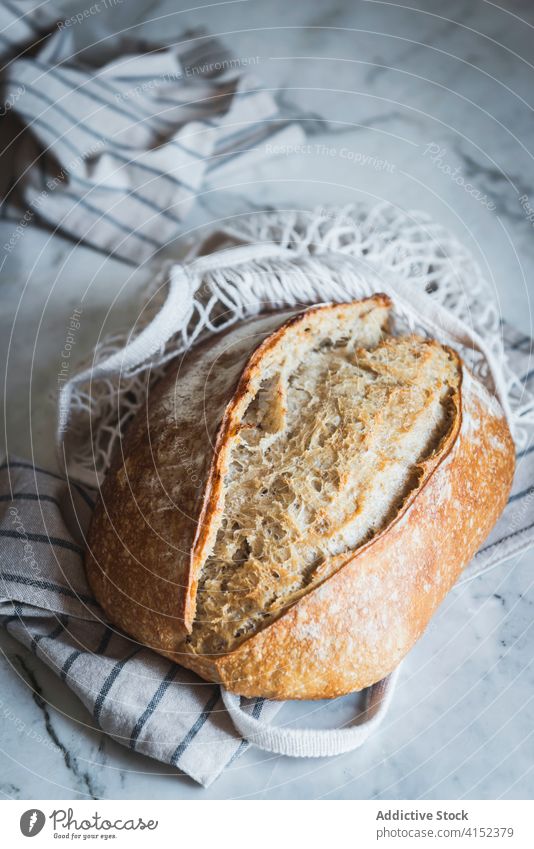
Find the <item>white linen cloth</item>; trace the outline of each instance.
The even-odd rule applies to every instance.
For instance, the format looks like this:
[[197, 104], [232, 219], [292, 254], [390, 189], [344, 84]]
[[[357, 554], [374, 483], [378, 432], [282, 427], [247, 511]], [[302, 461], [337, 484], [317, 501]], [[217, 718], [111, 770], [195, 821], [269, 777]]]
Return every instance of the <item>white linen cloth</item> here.
[[[83, 565], [84, 537], [93, 508], [95, 492], [14, 457], [0, 467], [0, 621], [6, 630], [41, 659], [77, 694], [90, 713], [95, 724], [121, 744], [176, 767], [207, 787], [231, 760], [243, 752], [247, 745], [236, 731], [222, 701], [219, 687], [200, 680], [197, 676], [137, 644], [109, 625], [87, 586]], [[247, 711], [270, 718], [276, 713], [280, 705], [259, 699], [248, 703]]]
[[[27, 128], [16, 137], [13, 180], [6, 195], [4, 212], [14, 220], [36, 220], [134, 265], [144, 262], [178, 235], [197, 195], [209, 186], [213, 176], [248, 166], [267, 155], [266, 141], [292, 145], [303, 140], [301, 128], [283, 118], [274, 97], [260, 86], [252, 73], [259, 57], [233, 57], [220, 41], [204, 33], [186, 34], [169, 48], [120, 40], [115, 45], [116, 57], [99, 65], [74, 46], [75, 27], [56, 19], [52, 3], [13, 4], [0, 4], [0, 54], [4, 67], [6, 111], [13, 110]], [[38, 48], [22, 55], [22, 49], [35, 41]]]

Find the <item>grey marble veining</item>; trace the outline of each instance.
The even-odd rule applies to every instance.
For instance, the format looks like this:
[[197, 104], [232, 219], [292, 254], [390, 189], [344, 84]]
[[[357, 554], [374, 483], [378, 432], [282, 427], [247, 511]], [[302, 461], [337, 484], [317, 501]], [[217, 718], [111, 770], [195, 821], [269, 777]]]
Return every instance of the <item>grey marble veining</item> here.
[[[390, 3], [373, 0], [297, 3], [252, 1], [181, 13], [173, 0], [122, 5], [88, 19], [73, 32], [79, 45], [93, 43], [109, 28], [139, 23], [144, 37], [170, 39], [199, 23], [224, 36], [238, 57], [259, 56], [255, 72], [267, 87], [284, 89], [278, 96], [287, 117], [299, 117], [308, 134], [309, 151], [269, 158], [252, 172], [239, 171], [203, 195], [189, 221], [191, 237], [213, 220], [268, 207], [310, 209], [318, 204], [386, 200], [405, 208], [423, 209], [450, 228], [475, 253], [498, 298], [502, 314], [526, 333], [532, 333], [530, 299], [534, 293], [534, 230], [519, 199], [525, 195], [534, 207], [534, 53], [532, 46], [534, 7], [519, 0], [499, 6], [478, 0]], [[207, 791], [171, 769], [125, 749], [102, 735], [70, 690], [28, 652], [1, 631], [0, 747], [3, 761], [0, 791], [5, 798], [531, 798], [534, 790], [533, 552], [455, 588], [405, 663], [393, 706], [381, 731], [362, 750], [331, 760], [290, 760], [250, 749]], [[127, 326], [137, 313], [137, 297], [151, 277], [151, 267], [135, 269], [30, 226], [4, 264], [0, 343], [7, 365], [8, 404], [6, 414], [8, 449], [46, 466], [54, 465], [52, 400], [67, 318], [74, 307], [84, 306], [77, 352], [79, 360], [91, 350], [100, 331]], [[357, 696], [329, 703], [286, 705], [277, 721], [326, 724], [349, 718]], [[0, 245], [7, 241], [13, 225], [0, 221]], [[388, 168], [362, 164], [368, 156], [388, 163]], [[62, 4], [72, 12], [84, 2]]]

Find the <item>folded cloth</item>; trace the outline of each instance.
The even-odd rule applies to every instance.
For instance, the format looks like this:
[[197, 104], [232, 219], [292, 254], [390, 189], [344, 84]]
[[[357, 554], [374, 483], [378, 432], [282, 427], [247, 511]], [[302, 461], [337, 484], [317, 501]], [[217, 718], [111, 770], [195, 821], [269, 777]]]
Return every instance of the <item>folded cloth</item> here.
[[60, 16], [54, 3], [41, 0], [17, 0], [13, 2], [5, 0], [0, 5], [0, 55], [3, 67], [5, 62], [25, 49], [31, 44], [40, 43], [57, 23]]
[[[259, 57], [234, 58], [218, 40], [200, 33], [184, 35], [173, 47], [164, 48], [119, 40], [115, 44], [116, 58], [101, 65], [90, 64], [85, 51], [74, 50], [73, 29], [57, 20], [55, 30], [45, 39], [40, 35], [35, 16], [40, 11], [39, 25], [43, 25], [43, 10], [27, 6], [24, 14], [8, 3], [0, 11], [5, 40], [0, 42], [0, 54], [5, 56], [31, 36], [41, 47], [9, 62], [5, 74], [6, 103], [26, 125], [27, 131], [17, 140], [12, 183], [6, 195], [6, 210], [16, 221], [24, 215], [44, 222], [69, 236], [132, 263], [142, 263], [177, 236], [200, 190], [233, 169], [248, 166], [267, 155], [266, 139], [289, 146], [303, 139], [302, 129], [283, 118], [274, 99], [247, 71], [259, 61]], [[52, 7], [44, 3], [50, 24]]]
[[[207, 787], [248, 745], [234, 729], [222, 702], [219, 687], [201, 681], [198, 677], [122, 635], [109, 624], [91, 594], [82, 565], [84, 536], [93, 508], [95, 491], [13, 457], [0, 468], [0, 620], [9, 633], [28, 647], [60, 676], [88, 708], [98, 726], [120, 743], [180, 769]], [[511, 495], [502, 516], [461, 580], [466, 580], [534, 544], [534, 434], [531, 427], [526, 445], [517, 455], [517, 468]], [[504, 342], [509, 361], [526, 385], [534, 383], [534, 370], [531, 365], [532, 340], [504, 325]], [[244, 709], [254, 717], [271, 721], [282, 704], [258, 699], [244, 701]]]
[[[0, 468], [0, 620], [9, 633], [42, 659], [78, 696], [93, 716], [95, 724], [123, 745], [178, 768], [206, 787], [249, 745], [237, 734], [221, 699], [220, 688], [134, 642], [110, 626], [87, 586], [83, 565], [84, 535], [94, 506], [95, 492], [14, 457]], [[244, 701], [243, 707], [255, 717], [273, 718], [282, 704], [258, 699]]]

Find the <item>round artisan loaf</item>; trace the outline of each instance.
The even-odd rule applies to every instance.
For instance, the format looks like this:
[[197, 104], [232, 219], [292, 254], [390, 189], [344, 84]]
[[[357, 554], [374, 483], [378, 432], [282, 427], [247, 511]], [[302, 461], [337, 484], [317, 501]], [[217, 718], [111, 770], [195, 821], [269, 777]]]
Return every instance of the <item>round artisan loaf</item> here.
[[470, 374], [454, 351], [431, 339], [388, 332], [391, 301], [382, 294], [360, 301], [267, 315], [241, 324], [193, 349], [154, 387], [130, 427], [104, 483], [90, 528], [86, 565], [89, 583], [110, 620], [143, 644], [239, 694], [280, 699], [333, 697], [366, 687], [390, 673], [421, 635], [434, 611], [489, 532], [506, 503], [514, 470], [514, 445], [499, 403]]

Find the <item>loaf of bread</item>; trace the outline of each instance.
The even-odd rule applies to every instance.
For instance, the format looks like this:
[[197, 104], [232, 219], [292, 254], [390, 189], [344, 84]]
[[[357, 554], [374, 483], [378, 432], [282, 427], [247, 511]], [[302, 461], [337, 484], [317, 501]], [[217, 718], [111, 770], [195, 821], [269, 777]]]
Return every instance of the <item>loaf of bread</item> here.
[[156, 385], [129, 430], [103, 486], [88, 536], [87, 579], [109, 619], [139, 642], [241, 695], [279, 699], [335, 697], [368, 686], [392, 671], [421, 635], [434, 611], [489, 532], [506, 503], [514, 468], [514, 445], [499, 403], [472, 376], [452, 349], [417, 335], [393, 335], [388, 329], [391, 303], [385, 295], [376, 295], [362, 301], [263, 316], [210, 339], [189, 353]]

